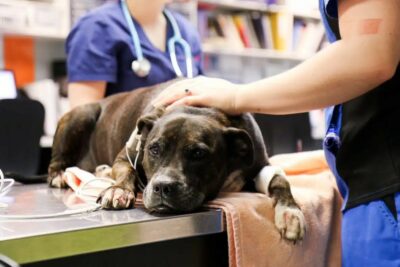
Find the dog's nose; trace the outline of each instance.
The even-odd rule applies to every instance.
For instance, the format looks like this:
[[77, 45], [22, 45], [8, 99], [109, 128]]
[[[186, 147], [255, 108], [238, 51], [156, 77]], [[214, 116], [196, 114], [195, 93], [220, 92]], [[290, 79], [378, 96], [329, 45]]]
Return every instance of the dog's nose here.
[[161, 181], [153, 184], [153, 193], [167, 197], [171, 196], [176, 192], [178, 185], [178, 183], [173, 181]]

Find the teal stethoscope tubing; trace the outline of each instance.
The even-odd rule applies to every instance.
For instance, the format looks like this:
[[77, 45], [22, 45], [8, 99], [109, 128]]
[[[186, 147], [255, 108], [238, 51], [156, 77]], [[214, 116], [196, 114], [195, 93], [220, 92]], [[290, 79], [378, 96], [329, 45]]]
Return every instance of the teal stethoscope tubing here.
[[[164, 10], [164, 13], [171, 25], [173, 30], [173, 36], [168, 40], [167, 44], [170, 55], [172, 65], [177, 77], [184, 77], [183, 73], [179, 65], [176, 54], [176, 45], [180, 45], [183, 49], [186, 65], [187, 75], [188, 79], [193, 77], [193, 70], [191, 49], [188, 43], [182, 38], [178, 25], [176, 21], [172, 15], [168, 10]], [[125, 0], [121, 0], [121, 6], [124, 16], [129, 28], [137, 57], [137, 62], [148, 61], [143, 57], [143, 52], [141, 48], [140, 41], [136, 28], [133, 22], [130, 14]]]

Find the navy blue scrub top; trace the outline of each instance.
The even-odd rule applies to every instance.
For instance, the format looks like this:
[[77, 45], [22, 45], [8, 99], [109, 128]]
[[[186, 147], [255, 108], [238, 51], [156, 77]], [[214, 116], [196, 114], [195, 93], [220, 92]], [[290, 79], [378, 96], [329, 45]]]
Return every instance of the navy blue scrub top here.
[[[106, 96], [117, 93], [131, 90], [137, 88], [156, 84], [177, 78], [172, 66], [167, 46], [164, 52], [154, 46], [147, 37], [139, 23], [134, 18], [133, 21], [137, 30], [144, 56], [151, 62], [152, 66], [149, 75], [143, 78], [139, 77], [131, 70], [131, 62], [136, 59], [136, 55], [130, 32], [121, 9], [119, 2], [104, 5], [90, 12], [79, 20], [72, 30], [67, 39], [66, 45], [68, 74], [68, 82], [101, 81], [107, 81]], [[202, 60], [200, 38], [194, 27], [182, 15], [172, 12], [180, 30], [182, 36], [191, 46], [193, 62], [193, 77], [202, 73]], [[177, 58], [182, 72], [186, 75], [186, 64], [183, 49], [178, 45], [176, 49]], [[174, 34], [168, 19], [167, 40]]]

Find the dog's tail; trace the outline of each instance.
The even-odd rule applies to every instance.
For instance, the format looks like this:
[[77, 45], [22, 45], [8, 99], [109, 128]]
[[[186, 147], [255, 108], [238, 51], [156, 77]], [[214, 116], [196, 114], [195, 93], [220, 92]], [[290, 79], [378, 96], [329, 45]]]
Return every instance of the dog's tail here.
[[10, 172], [5, 172], [4, 174], [5, 178], [11, 178], [18, 182], [25, 184], [35, 184], [48, 182], [47, 181], [48, 174], [38, 175], [24, 175], [16, 173]]

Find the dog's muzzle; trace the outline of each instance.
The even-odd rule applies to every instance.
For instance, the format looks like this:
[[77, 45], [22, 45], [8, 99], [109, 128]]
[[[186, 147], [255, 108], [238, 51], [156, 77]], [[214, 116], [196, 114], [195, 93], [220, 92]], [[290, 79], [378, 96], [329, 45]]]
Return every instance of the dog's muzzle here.
[[203, 194], [196, 192], [181, 181], [177, 181], [167, 177], [158, 177], [151, 180], [146, 187], [143, 193], [143, 201], [145, 206], [148, 210], [153, 211], [160, 213], [168, 213], [185, 212], [193, 210], [199, 207], [202, 203], [204, 199]]

